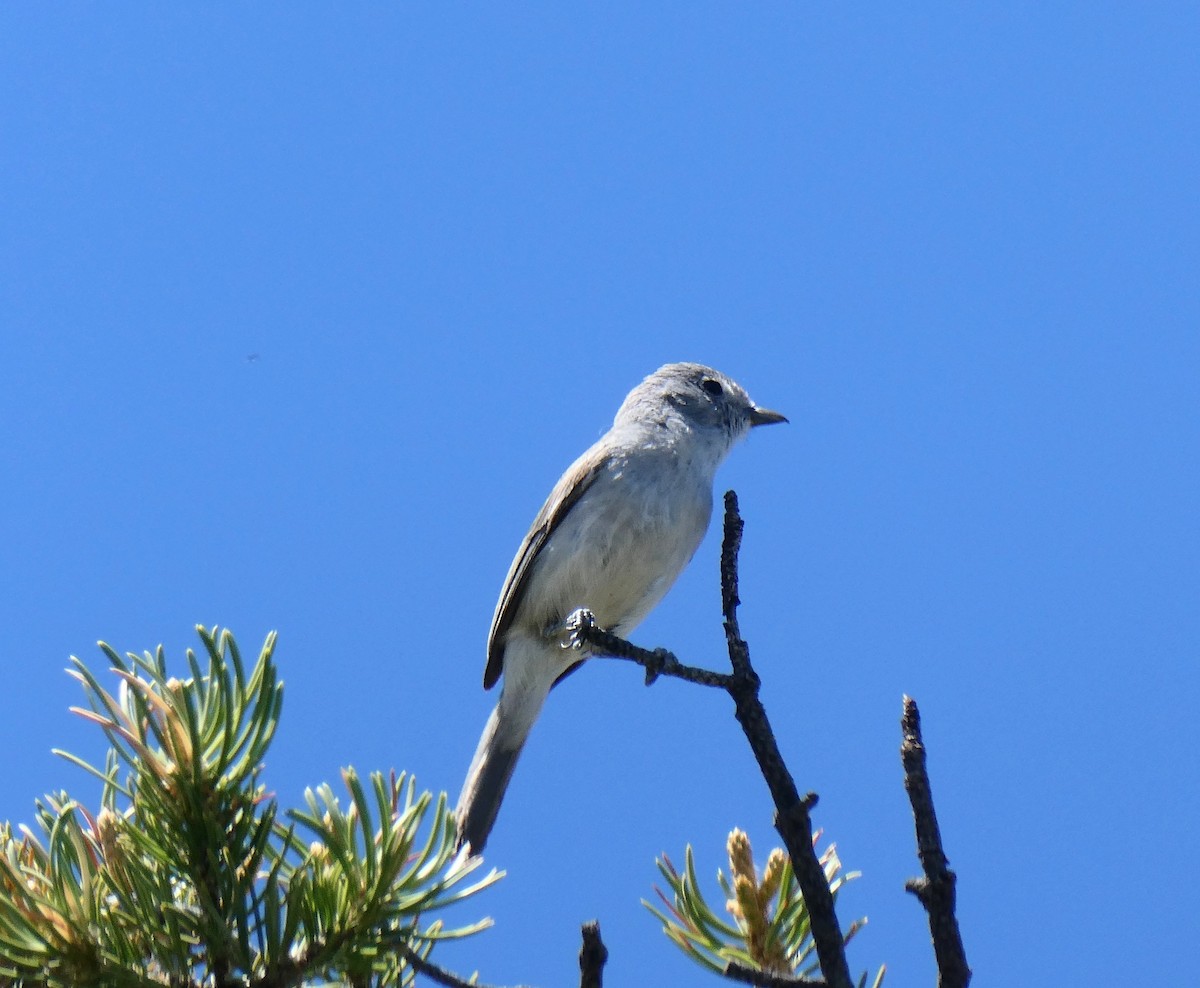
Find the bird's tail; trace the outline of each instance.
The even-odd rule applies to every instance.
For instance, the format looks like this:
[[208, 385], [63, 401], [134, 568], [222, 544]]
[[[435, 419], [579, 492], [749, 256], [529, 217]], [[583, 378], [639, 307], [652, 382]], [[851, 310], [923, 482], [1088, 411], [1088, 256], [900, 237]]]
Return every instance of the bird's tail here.
[[491, 713], [468, 771], [455, 813], [458, 831], [458, 847], [468, 845], [473, 855], [481, 852], [491, 831], [519, 756], [533, 723], [533, 718], [502, 716], [501, 703]]

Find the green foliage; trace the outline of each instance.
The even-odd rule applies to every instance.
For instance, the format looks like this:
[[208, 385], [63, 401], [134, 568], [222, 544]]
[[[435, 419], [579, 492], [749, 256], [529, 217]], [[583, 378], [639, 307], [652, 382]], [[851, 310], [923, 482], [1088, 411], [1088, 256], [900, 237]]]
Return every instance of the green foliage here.
[[36, 828], [0, 825], [0, 985], [90, 986], [288, 986], [339, 979], [356, 986], [408, 985], [414, 977], [406, 953], [426, 958], [437, 941], [471, 935], [488, 925], [488, 920], [451, 930], [429, 915], [475, 893], [501, 877], [495, 870], [469, 884], [466, 879], [482, 862], [454, 854], [455, 828], [444, 797], [418, 792], [412, 778], [373, 774], [366, 786], [352, 769], [342, 771], [346, 808], [327, 784], [306, 793], [306, 807], [281, 818], [277, 803], [260, 781], [263, 759], [279, 722], [283, 691], [272, 660], [275, 638], [269, 635], [249, 676], [231, 633], [199, 629], [205, 662], [188, 650], [189, 679], [168, 678], [164, 653], [122, 656], [101, 644], [120, 686], [114, 697], [78, 658], [71, 673], [83, 684], [90, 708], [73, 710], [102, 729], [110, 745], [103, 770], [60, 751], [103, 781], [100, 811], [95, 814], [63, 792], [37, 803]]
[[[810, 978], [820, 976], [808, 915], [790, 860], [781, 848], [773, 850], [761, 875], [754, 865], [750, 843], [745, 833], [736, 829], [728, 836], [727, 849], [730, 865], [729, 878], [718, 868], [717, 878], [726, 899], [725, 908], [733, 922], [724, 920], [706, 901], [697, 878], [691, 845], [685, 848], [685, 868], [680, 874], [665, 854], [655, 862], [674, 895], [670, 901], [662, 890], [655, 889], [667, 913], [643, 899], [643, 903], [663, 924], [664, 933], [691, 958], [714, 972], [723, 973], [731, 962], [770, 974]], [[835, 846], [830, 844], [819, 858], [834, 897], [846, 882], [860, 876], [857, 872], [842, 873]], [[866, 922], [865, 918], [853, 922], [845, 936], [847, 944]], [[885, 970], [882, 966], [871, 985], [881, 987]], [[859, 980], [859, 988], [865, 988], [867, 973]]]

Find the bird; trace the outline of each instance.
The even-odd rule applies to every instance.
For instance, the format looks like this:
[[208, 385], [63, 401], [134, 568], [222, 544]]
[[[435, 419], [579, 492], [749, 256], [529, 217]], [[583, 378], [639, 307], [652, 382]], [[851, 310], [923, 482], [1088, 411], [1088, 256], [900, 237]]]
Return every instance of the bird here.
[[551, 689], [585, 660], [588, 652], [571, 636], [570, 616], [589, 611], [599, 627], [624, 638], [656, 606], [694, 555], [708, 527], [712, 511], [714, 476], [729, 452], [754, 427], [788, 421], [783, 414], [757, 406], [738, 383], [713, 368], [695, 363], [670, 363], [650, 374], [625, 397], [608, 432], [566, 469], [534, 519], [511, 564], [497, 603], [488, 636], [484, 687], [491, 690], [503, 676], [501, 692], [480, 739], [455, 810], [458, 846], [478, 855], [484, 848], [522, 749]]

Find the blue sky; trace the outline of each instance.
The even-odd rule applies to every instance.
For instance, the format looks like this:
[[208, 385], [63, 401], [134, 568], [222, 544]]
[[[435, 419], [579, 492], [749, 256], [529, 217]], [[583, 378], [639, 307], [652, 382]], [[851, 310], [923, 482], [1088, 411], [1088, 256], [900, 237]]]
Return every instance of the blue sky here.
[[[486, 629], [512, 553], [558, 473], [605, 429], [626, 390], [665, 361], [711, 362], [792, 420], [737, 449], [717, 481], [739, 491], [747, 526], [742, 558], [742, 624], [764, 683], [762, 694], [800, 787], [821, 793], [815, 820], [862, 878], [844, 893], [839, 915], [871, 919], [850, 952], [855, 972], [888, 962], [893, 986], [933, 983], [924, 915], [901, 885], [918, 868], [897, 753], [901, 694], [920, 701], [945, 846], [958, 873], [964, 941], [979, 984], [1166, 983], [1192, 967], [1197, 925], [1200, 651], [1199, 16], [1189, 4], [983, 4], [943, 11], [805, 4], [151, 5], [63, 3], [0, 10], [0, 422], [0, 538], [8, 576], [0, 605], [10, 675], [0, 710], [5, 747], [0, 819], [29, 820], [39, 793], [90, 785], [49, 748], [97, 754], [94, 734], [65, 711], [80, 695], [62, 671], [71, 653], [98, 662], [97, 638], [134, 651], [162, 644], [180, 661], [197, 622], [230, 626], [248, 651], [276, 628], [287, 702], [266, 778], [286, 804], [346, 766], [413, 769], [422, 785], [456, 794], [493, 697], [481, 689]], [[494, 983], [572, 984], [582, 920], [601, 920], [612, 985], [705, 983], [637, 903], [655, 884], [654, 855], [694, 843], [702, 872], [715, 873], [729, 828], [743, 826], [763, 858], [773, 844], [769, 801], [724, 697], [668, 681], [646, 690], [633, 667], [597, 662], [556, 690], [523, 758], [488, 851], [509, 877], [477, 905], [497, 922], [483, 938], [438, 950], [442, 963]], [[715, 532], [635, 639], [722, 668]]]

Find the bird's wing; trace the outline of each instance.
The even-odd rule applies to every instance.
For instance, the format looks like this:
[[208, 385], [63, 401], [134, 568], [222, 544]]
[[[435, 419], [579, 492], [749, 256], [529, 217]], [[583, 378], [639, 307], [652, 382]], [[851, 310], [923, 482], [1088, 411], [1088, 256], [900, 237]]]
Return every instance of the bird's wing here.
[[521, 603], [538, 554], [570, 511], [599, 475], [603, 459], [590, 456], [590, 449], [561, 478], [540, 510], [513, 561], [498, 602], [488, 638], [488, 658], [484, 676], [484, 687], [489, 690], [498, 680], [503, 669], [504, 634], [510, 628]]

